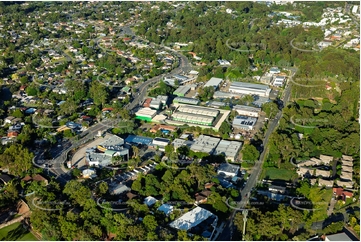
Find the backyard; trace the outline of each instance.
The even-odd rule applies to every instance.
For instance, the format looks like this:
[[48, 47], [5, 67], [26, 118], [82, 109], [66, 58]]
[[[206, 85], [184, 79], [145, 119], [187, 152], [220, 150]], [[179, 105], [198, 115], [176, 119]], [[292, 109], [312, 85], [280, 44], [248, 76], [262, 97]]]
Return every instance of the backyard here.
[[38, 241], [34, 235], [30, 232], [25, 229], [20, 222], [18, 222], [3, 228], [1, 229], [0, 230], [0, 240], [3, 241]]

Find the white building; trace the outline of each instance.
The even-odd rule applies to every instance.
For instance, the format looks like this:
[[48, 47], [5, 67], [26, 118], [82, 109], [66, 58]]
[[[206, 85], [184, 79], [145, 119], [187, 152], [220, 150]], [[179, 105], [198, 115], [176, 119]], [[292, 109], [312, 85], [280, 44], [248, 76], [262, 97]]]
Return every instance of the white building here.
[[226, 160], [231, 160], [229, 161], [234, 162], [242, 146], [242, 142], [233, 141], [221, 140], [217, 146], [213, 154], [214, 155], [224, 155]]
[[286, 76], [276, 76], [276, 77], [273, 82], [273, 86], [279, 86], [279, 87], [283, 86], [286, 78], [284, 77]]
[[239, 171], [240, 167], [236, 165], [234, 165], [227, 163], [222, 163], [219, 167], [217, 173], [219, 175], [225, 177], [233, 177], [237, 175]]
[[359, 13], [357, 11], [359, 6], [358, 5], [354, 5], [352, 9], [352, 13], [355, 14]]
[[223, 79], [219, 78], [212, 77], [204, 86], [204, 88], [207, 87], [212, 86], [216, 91], [221, 83], [222, 83]]
[[269, 73], [272, 74], [279, 74], [281, 72], [279, 68], [277, 67], [271, 67]]
[[233, 107], [233, 111], [234, 110], [240, 115], [248, 116], [253, 117], [259, 117], [259, 113], [261, 112], [261, 108], [259, 108], [243, 105], [237, 105]]
[[209, 211], [200, 207], [196, 207], [196, 208], [186, 213], [168, 225], [171, 227], [179, 230], [183, 230], [187, 231], [192, 228], [196, 226], [206, 220], [211, 216], [215, 216], [215, 220], [218, 217]]
[[232, 124], [233, 127], [236, 128], [247, 130], [253, 130], [254, 127], [257, 121], [257, 118], [244, 116], [236, 116], [233, 121]]
[[233, 82], [230, 87], [229, 90], [230, 93], [235, 93], [249, 95], [258, 95], [264, 97], [269, 97], [271, 90], [267, 85], [258, 84], [241, 82]]
[[210, 154], [212, 154], [220, 141], [220, 138], [216, 138], [208, 136], [202, 135], [200, 135], [195, 141], [195, 142], [190, 148], [192, 151], [197, 152], [202, 152]]

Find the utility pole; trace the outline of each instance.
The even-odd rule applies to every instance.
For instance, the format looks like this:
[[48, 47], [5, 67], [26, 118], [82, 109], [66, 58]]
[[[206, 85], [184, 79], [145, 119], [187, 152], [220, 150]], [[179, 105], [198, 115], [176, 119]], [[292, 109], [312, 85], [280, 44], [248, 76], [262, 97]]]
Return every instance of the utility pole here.
[[242, 241], [245, 241], [245, 232], [246, 224], [247, 220], [248, 210], [243, 210], [242, 213], [244, 217], [243, 216], [244, 225], [243, 223], [243, 228]]

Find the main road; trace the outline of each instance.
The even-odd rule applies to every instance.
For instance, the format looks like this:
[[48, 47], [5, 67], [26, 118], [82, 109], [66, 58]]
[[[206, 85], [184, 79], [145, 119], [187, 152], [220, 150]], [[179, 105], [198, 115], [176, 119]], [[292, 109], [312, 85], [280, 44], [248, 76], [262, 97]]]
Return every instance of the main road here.
[[[97, 135], [98, 131], [103, 131], [115, 126], [120, 120], [114, 119], [106, 119], [92, 126], [87, 130], [81, 134], [81, 139], [73, 141], [68, 141], [62, 144], [61, 147], [57, 147], [50, 150], [50, 154], [54, 154], [54, 158], [51, 160], [43, 160], [43, 154], [39, 154], [34, 157], [33, 163], [35, 166], [44, 168], [43, 164], [51, 164], [51, 168], [48, 168], [48, 172], [54, 175], [58, 178], [61, 183], [65, 183], [71, 179], [67, 169], [64, 166], [64, 161], [66, 161], [68, 152], [82, 145], [91, 140]], [[160, 81], [165, 75], [172, 75], [187, 72], [192, 68], [187, 58], [181, 54], [167, 47], [159, 46], [157, 47], [162, 48], [171, 51], [179, 58], [179, 63], [178, 67], [174, 69], [169, 73], [154, 77], [148, 80], [141, 84], [137, 87], [138, 91], [133, 93], [134, 98], [125, 108], [130, 111], [138, 107], [143, 98], [144, 98], [149, 87], [154, 85]], [[131, 33], [127, 27], [124, 27], [127, 29], [126, 33]]]
[[[232, 236], [234, 228], [233, 221], [235, 215], [237, 211], [240, 211], [245, 208], [248, 202], [250, 197], [250, 193], [257, 184], [258, 179], [262, 169], [263, 162], [267, 153], [267, 145], [269, 141], [269, 138], [278, 125], [280, 120], [282, 117], [282, 109], [280, 109], [273, 120], [269, 120], [271, 121], [268, 128], [263, 141], [263, 150], [258, 161], [256, 161], [254, 166], [248, 179], [246, 186], [242, 189], [240, 191], [241, 200], [238, 204], [237, 209], [234, 209], [232, 213], [228, 219], [226, 224], [222, 232], [217, 239], [217, 241], [228, 241], [232, 240]], [[287, 104], [290, 98], [291, 91], [292, 79], [298, 69], [294, 67], [288, 68], [291, 74], [289, 80], [285, 88], [282, 99], [284, 104]]]

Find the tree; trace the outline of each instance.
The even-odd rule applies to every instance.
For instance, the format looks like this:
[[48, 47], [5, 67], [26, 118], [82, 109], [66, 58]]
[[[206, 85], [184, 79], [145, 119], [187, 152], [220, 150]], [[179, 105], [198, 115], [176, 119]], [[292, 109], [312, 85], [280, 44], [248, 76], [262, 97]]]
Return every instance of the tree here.
[[75, 180], [70, 180], [72, 181], [67, 182], [63, 191], [63, 193], [65, 193], [66, 194], [78, 204], [81, 206], [85, 206], [87, 201], [87, 199], [91, 199], [91, 192], [89, 188], [84, 186], [83, 184]]
[[31, 86], [30, 86], [25, 89], [27, 90], [25, 90], [28, 96], [37, 96], [38, 91], [35, 87]]
[[142, 189], [142, 184], [141, 179], [143, 178], [139, 177], [132, 183], [132, 185], [131, 189], [135, 191], [140, 192]]
[[23, 118], [24, 116], [23, 112], [19, 109], [16, 109], [11, 115], [16, 118]]
[[242, 150], [242, 160], [247, 161], [256, 161], [259, 157], [260, 153], [259, 152], [256, 148], [256, 147], [251, 144], [245, 144]]
[[199, 98], [203, 101], [208, 101], [212, 99], [215, 91], [214, 87], [210, 86], [208, 87], [206, 87], [200, 90], [199, 94]]
[[108, 93], [105, 86], [101, 84], [98, 82], [93, 81], [91, 84], [91, 86], [89, 92], [90, 97], [93, 99], [94, 104], [95, 104], [98, 106], [104, 106], [106, 102], [108, 99]]
[[82, 81], [72, 80], [68, 80], [65, 82], [65, 86], [67, 90], [67, 96], [73, 100], [74, 100], [76, 104], [79, 104], [82, 99], [86, 97], [86, 93], [87, 91], [85, 86], [83, 82]]
[[24, 172], [28, 171], [32, 166], [32, 160], [34, 156], [33, 154], [29, 152], [27, 148], [23, 148], [20, 144], [14, 144], [9, 147], [5, 149], [4, 153], [0, 156], [0, 166], [4, 168], [8, 166], [10, 173], [16, 176], [19, 176]]
[[135, 128], [135, 123], [133, 121], [129, 120], [123, 120], [119, 122], [118, 126], [115, 127], [112, 131], [113, 133], [118, 134], [126, 134], [133, 133], [133, 132]]
[[108, 191], [108, 184], [105, 182], [101, 182], [99, 185], [98, 190], [99, 188], [99, 194], [102, 195], [106, 194]]
[[155, 231], [156, 227], [157, 229], [158, 224], [154, 216], [152, 215], [146, 215], [143, 219], [143, 223], [148, 231], [151, 232], [151, 231]]
[[268, 118], [273, 119], [276, 115], [278, 111], [278, 107], [276, 103], [272, 102], [268, 102], [262, 105], [262, 112], [263, 110], [266, 114]]

